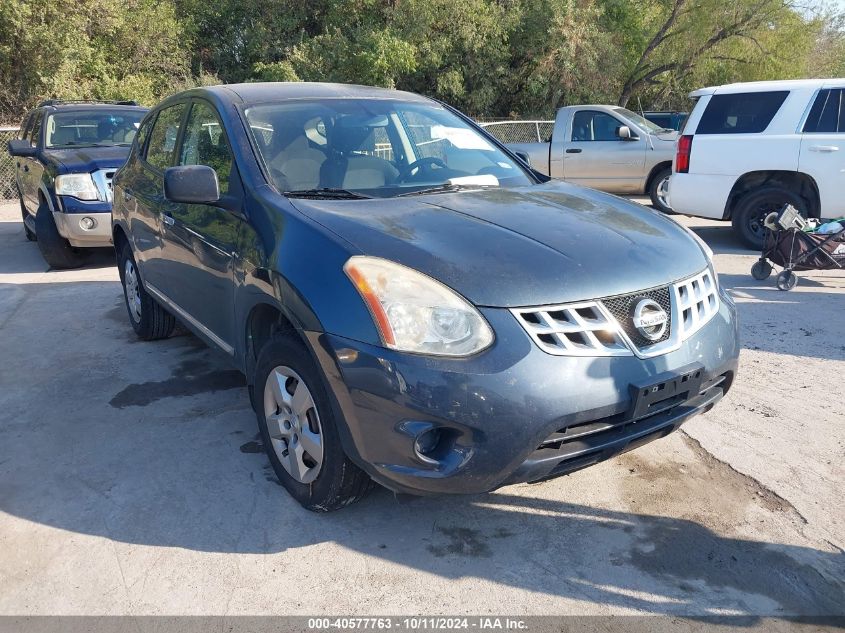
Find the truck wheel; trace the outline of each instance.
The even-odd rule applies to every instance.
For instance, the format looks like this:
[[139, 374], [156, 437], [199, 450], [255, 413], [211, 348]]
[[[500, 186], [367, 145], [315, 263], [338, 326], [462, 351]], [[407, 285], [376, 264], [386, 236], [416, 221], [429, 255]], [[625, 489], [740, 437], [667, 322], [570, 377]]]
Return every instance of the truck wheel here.
[[45, 260], [52, 269], [68, 269], [77, 268], [85, 264], [88, 254], [84, 250], [73, 247], [59, 233], [54, 220], [52, 212], [44, 200], [41, 200], [35, 218], [35, 223], [38, 246]]
[[301, 342], [293, 335], [277, 335], [260, 350], [254, 377], [257, 420], [264, 446], [272, 466], [280, 482], [304, 508], [317, 512], [327, 512], [341, 508], [362, 498], [372, 486], [370, 478], [347, 457], [342, 448], [334, 417], [320, 371]]
[[673, 214], [672, 209], [667, 205], [668, 185], [672, 172], [671, 168], [665, 168], [658, 172], [652, 180], [649, 187], [649, 195], [654, 208], [664, 213]]
[[118, 264], [119, 272], [130, 322], [139, 339], [150, 341], [168, 338], [172, 333], [176, 324], [175, 318], [157, 303], [144, 288], [138, 272], [137, 266], [128, 243], [124, 243], [118, 255]]
[[752, 191], [740, 199], [732, 214], [732, 225], [734, 230], [746, 245], [755, 250], [759, 250], [763, 248], [766, 233], [765, 220], [771, 212], [780, 212], [784, 205], [790, 204], [798, 210], [802, 216], [807, 217], [808, 207], [806, 200], [789, 190], [778, 186], [771, 186]]
[[22, 194], [18, 188], [18, 195], [21, 211], [23, 226], [25, 234], [27, 240], [33, 242], [37, 240], [36, 234], [27, 226], [26, 219], [30, 216], [25, 206]]

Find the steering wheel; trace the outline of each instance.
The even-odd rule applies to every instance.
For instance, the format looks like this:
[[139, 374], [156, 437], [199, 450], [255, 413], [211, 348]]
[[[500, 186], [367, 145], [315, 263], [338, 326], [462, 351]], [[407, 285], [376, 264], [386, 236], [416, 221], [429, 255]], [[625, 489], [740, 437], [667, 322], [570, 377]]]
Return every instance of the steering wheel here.
[[441, 159], [437, 157], [424, 157], [402, 168], [398, 177], [399, 181], [404, 182], [409, 178], [415, 176], [420, 170], [431, 171], [434, 166], [448, 170], [448, 165]]

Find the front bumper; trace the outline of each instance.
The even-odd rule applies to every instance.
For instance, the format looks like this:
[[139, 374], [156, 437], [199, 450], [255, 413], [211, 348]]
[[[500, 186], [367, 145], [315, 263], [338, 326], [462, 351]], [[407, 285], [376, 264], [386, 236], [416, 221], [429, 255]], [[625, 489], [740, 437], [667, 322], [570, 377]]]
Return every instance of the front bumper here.
[[[498, 337], [492, 348], [470, 359], [441, 359], [398, 353], [329, 334], [310, 333], [311, 344], [329, 382], [345, 450], [356, 463], [381, 484], [396, 491], [411, 493], [482, 493], [510, 483], [539, 480], [577, 470], [670, 433], [689, 418], [710, 409], [728, 389], [736, 373], [739, 348], [735, 306], [723, 292], [719, 310], [711, 321], [673, 352], [644, 360], [633, 356], [564, 358], [545, 353], [531, 340], [508, 310], [482, 309]], [[666, 410], [635, 422], [630, 418], [633, 401], [632, 385], [646, 384], [693, 366], [701, 369], [701, 387]], [[414, 448], [415, 439], [433, 428], [440, 429], [437, 447], [422, 457]]]
[[[111, 220], [111, 203], [100, 201], [83, 201], [67, 196], [59, 196], [59, 210], [53, 213], [54, 220], [59, 234], [66, 239], [73, 247], [109, 247], [112, 243]], [[91, 228], [84, 228], [81, 223], [84, 218], [90, 218], [95, 225]]]

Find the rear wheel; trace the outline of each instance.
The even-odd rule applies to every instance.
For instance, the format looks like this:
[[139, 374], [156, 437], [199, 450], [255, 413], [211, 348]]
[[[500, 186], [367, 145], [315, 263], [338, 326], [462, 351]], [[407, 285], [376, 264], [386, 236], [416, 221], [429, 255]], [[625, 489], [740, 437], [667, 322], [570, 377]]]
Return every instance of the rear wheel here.
[[267, 455], [280, 482], [301, 505], [312, 511], [325, 512], [341, 508], [363, 497], [372, 485], [370, 478], [347, 457], [342, 448], [334, 416], [319, 369], [302, 343], [293, 335], [280, 335], [268, 342], [260, 352], [254, 376], [257, 420]]
[[785, 205], [789, 204], [796, 208], [804, 218], [808, 217], [809, 206], [806, 200], [789, 190], [781, 187], [773, 186], [763, 188], [750, 192], [740, 199], [732, 215], [732, 223], [734, 230], [748, 247], [757, 250], [763, 249], [767, 229], [765, 225], [766, 216], [774, 212], [780, 212]]
[[664, 213], [673, 213], [668, 204], [668, 185], [672, 172], [671, 168], [663, 168], [652, 180], [649, 187], [649, 195], [651, 199], [652, 205], [655, 209]]
[[754, 279], [761, 281], [767, 279], [771, 275], [772, 269], [772, 265], [767, 261], [762, 259], [756, 261], [751, 268], [751, 273]]
[[139, 338], [143, 340], [155, 340], [167, 338], [172, 334], [176, 324], [175, 318], [155, 301], [144, 288], [130, 247], [128, 243], [124, 243], [118, 254], [118, 266], [130, 323]]
[[42, 198], [35, 217], [35, 223], [38, 246], [47, 264], [54, 269], [68, 269], [77, 268], [85, 264], [88, 254], [82, 249], [75, 248], [58, 232], [52, 212], [46, 202]]

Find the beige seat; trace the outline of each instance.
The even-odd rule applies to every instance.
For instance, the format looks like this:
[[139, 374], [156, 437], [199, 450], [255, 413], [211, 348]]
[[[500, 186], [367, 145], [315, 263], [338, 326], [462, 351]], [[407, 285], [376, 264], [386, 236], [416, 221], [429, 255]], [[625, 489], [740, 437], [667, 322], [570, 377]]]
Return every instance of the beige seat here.
[[283, 175], [286, 181], [286, 189], [291, 191], [313, 189], [318, 187], [320, 183], [320, 173], [321, 167], [326, 158], [324, 153], [310, 146], [307, 137], [303, 134], [297, 136], [280, 151], [270, 162], [270, 167]]

